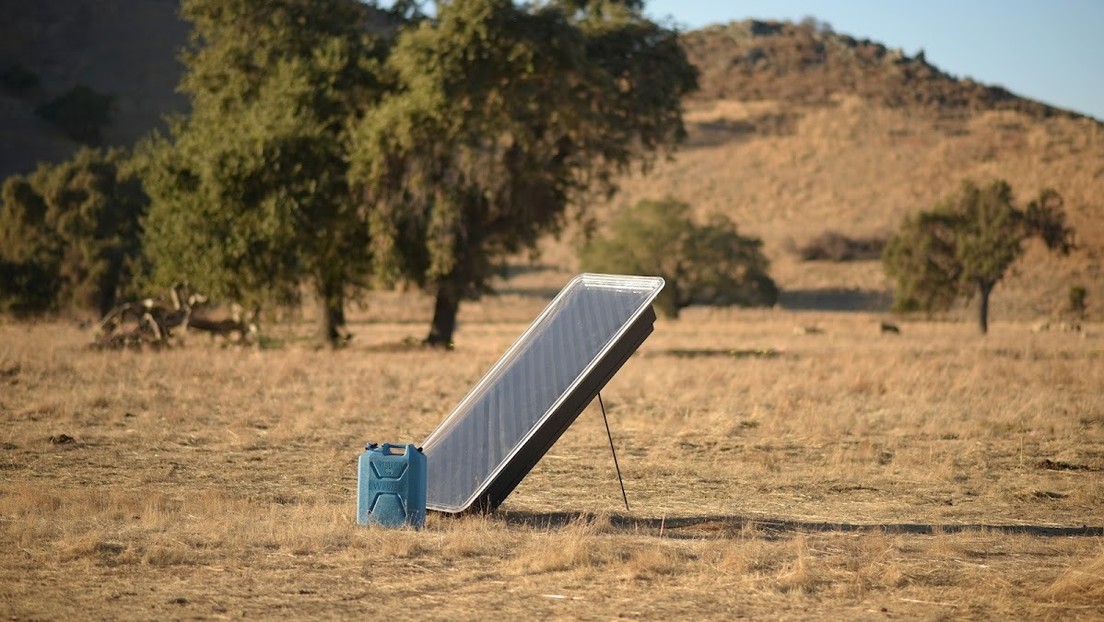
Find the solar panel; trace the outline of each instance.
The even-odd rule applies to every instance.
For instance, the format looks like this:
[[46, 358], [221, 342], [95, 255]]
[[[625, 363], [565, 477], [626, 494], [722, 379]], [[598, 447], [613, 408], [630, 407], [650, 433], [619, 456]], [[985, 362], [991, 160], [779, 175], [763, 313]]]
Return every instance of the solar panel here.
[[427, 461], [427, 509], [450, 513], [493, 510], [506, 498], [653, 330], [655, 315], [650, 305], [665, 283], [660, 277], [583, 274], [575, 276], [422, 444]]

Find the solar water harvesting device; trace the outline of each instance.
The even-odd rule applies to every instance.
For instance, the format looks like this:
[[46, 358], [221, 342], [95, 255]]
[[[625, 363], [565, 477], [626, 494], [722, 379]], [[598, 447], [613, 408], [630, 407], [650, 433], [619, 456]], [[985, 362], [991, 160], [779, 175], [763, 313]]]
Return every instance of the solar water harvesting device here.
[[439, 512], [491, 511], [498, 507], [650, 334], [656, 318], [651, 304], [665, 284], [660, 277], [584, 274], [574, 277], [421, 445], [427, 460], [427, 508]]

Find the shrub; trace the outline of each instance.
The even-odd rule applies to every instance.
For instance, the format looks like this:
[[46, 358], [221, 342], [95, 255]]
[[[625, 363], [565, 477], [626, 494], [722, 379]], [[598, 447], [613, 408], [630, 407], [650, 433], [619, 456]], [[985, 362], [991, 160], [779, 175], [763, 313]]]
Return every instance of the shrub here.
[[117, 296], [132, 278], [132, 269], [139, 255], [141, 230], [139, 223], [148, 201], [134, 172], [128, 169], [128, 156], [122, 150], [98, 151], [83, 147], [70, 161], [55, 165], [43, 164], [29, 176], [16, 175], [6, 179], [0, 191], [0, 259], [3, 264], [0, 286], [0, 307], [22, 314], [56, 309], [65, 310], [94, 311], [102, 315], [114, 305]]
[[51, 270], [50, 266], [34, 263], [17, 263], [0, 260], [0, 312], [9, 313], [21, 317], [47, 312], [54, 308], [58, 286], [56, 270]]
[[868, 237], [852, 238], [835, 231], [830, 230], [822, 233], [797, 249], [798, 255], [806, 261], [822, 260], [840, 262], [880, 259], [886, 243], [885, 237]]
[[39, 86], [40, 82], [38, 75], [19, 64], [12, 64], [0, 70], [0, 87], [7, 91], [15, 93], [19, 93]]
[[1069, 289], [1068, 308], [1070, 313], [1076, 318], [1083, 321], [1086, 316], [1087, 312], [1087, 290], [1084, 286], [1078, 285], [1074, 285]]
[[642, 201], [619, 212], [610, 224], [608, 235], [588, 240], [581, 254], [582, 267], [589, 271], [655, 275], [661, 276], [668, 282], [656, 303], [660, 313], [676, 319], [680, 309], [691, 305], [742, 306], [772, 306], [778, 299], [778, 289], [768, 274], [769, 262], [762, 252], [762, 243], [759, 239], [740, 235], [735, 224], [725, 216], [715, 215], [701, 225], [690, 218], [688, 204], [668, 199], [661, 201]]

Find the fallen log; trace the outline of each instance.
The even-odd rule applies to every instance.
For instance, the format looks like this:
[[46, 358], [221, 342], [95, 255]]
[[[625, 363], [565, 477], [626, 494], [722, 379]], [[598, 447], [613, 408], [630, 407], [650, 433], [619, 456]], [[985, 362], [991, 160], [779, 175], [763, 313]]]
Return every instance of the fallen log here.
[[183, 295], [187, 285], [177, 285], [170, 289], [169, 302], [151, 298], [119, 305], [106, 314], [99, 325], [94, 346], [107, 349], [166, 347], [172, 345], [172, 341], [191, 328], [243, 344], [254, 342], [259, 329], [254, 320], [256, 314], [244, 314], [241, 306], [236, 304], [216, 306], [210, 305], [206, 297], [198, 294]]

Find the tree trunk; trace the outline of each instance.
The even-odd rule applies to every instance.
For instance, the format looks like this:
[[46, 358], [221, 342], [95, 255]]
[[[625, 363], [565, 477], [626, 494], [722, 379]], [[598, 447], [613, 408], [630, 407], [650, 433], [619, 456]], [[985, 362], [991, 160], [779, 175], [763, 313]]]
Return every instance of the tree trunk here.
[[334, 349], [341, 348], [349, 338], [349, 334], [344, 329], [345, 325], [344, 304], [344, 293], [340, 283], [330, 282], [323, 282], [320, 287], [320, 296], [322, 304], [320, 328], [320, 336], [325, 344]]
[[679, 287], [678, 280], [674, 278], [667, 280], [667, 287], [670, 291], [669, 295], [671, 300], [670, 307], [668, 311], [670, 319], [678, 320], [681, 309], [689, 306], [689, 301], [685, 300]]
[[453, 283], [446, 281], [440, 284], [437, 291], [433, 317], [429, 334], [425, 340], [426, 344], [432, 347], [451, 349], [453, 345], [453, 336], [456, 325], [456, 320], [460, 304], [460, 288]]
[[97, 287], [97, 291], [94, 293], [96, 309], [99, 318], [102, 319], [116, 307], [116, 291], [118, 280], [115, 269], [109, 268], [99, 280]]
[[979, 305], [979, 314], [978, 318], [980, 331], [983, 335], [987, 334], [988, 328], [989, 297], [994, 284], [982, 281], [979, 281], [980, 298]]

